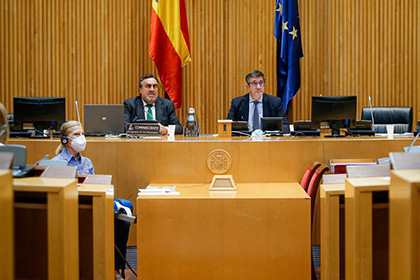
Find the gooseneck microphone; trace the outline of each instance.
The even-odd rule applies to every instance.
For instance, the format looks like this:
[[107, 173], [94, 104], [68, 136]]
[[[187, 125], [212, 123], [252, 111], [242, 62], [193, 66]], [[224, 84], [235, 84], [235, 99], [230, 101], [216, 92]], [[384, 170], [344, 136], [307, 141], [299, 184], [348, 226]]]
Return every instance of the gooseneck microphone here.
[[76, 111], [77, 113], [78, 122], [81, 123], [80, 118], [80, 116], [78, 106], [78, 102], [79, 101], [75, 100]]
[[371, 101], [371, 96], [368, 96], [368, 98], [370, 110], [372, 122], [372, 128], [374, 124], [374, 122], [373, 109]]
[[420, 132], [418, 133], [417, 133], [416, 137], [414, 139], [407, 150], [407, 153], [409, 153], [411, 149], [412, 148], [419, 137], [420, 136]]

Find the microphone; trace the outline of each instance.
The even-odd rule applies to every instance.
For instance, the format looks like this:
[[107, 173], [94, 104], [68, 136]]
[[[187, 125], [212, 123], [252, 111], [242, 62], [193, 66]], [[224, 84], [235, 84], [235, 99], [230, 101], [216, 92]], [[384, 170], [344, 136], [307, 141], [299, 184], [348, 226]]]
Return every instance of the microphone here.
[[80, 116], [78, 106], [78, 102], [79, 101], [75, 100], [76, 112], [77, 112], [78, 122], [81, 123], [80, 118]]
[[46, 160], [48, 160], [49, 156], [49, 154], [46, 154], [44, 157], [36, 162], [35, 165], [39, 165], [41, 161]]
[[373, 109], [371, 101], [371, 96], [368, 96], [369, 105], [371, 114], [372, 124], [372, 128], [374, 124], [374, 122]]
[[411, 149], [414, 145], [414, 144], [417, 140], [419, 138], [420, 132], [419, 132], [414, 139], [410, 145], [407, 151], [407, 153], [409, 153]]

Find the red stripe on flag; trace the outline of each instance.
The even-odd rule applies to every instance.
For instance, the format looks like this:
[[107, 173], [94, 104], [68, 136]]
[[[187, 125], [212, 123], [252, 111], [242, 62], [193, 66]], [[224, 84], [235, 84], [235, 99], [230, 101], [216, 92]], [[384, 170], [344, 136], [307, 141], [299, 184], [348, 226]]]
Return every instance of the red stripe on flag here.
[[181, 60], [169, 39], [158, 16], [152, 8], [151, 17], [149, 49], [149, 53], [153, 60], [158, 70], [160, 78], [165, 89], [171, 99], [174, 103], [176, 109], [181, 108], [181, 93], [182, 79]]
[[185, 40], [189, 51], [190, 53], [190, 45], [188, 29], [187, 18], [186, 13], [185, 2], [184, 0], [180, 0], [180, 10], [181, 26], [181, 30], [183, 34]]

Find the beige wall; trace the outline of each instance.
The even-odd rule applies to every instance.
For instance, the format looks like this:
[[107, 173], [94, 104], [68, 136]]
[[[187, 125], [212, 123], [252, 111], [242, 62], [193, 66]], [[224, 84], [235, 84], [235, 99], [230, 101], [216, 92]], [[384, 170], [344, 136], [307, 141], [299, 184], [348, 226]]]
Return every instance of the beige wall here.
[[[136, 95], [139, 76], [148, 72], [157, 72], [148, 54], [148, 46], [151, 0], [65, 0], [1, 0], [0, 5], [0, 101], [12, 112], [13, 96], [67, 96], [67, 119], [75, 119], [74, 100], [78, 100], [82, 110], [84, 104], [121, 104], [125, 99]], [[370, 94], [374, 105], [381, 106], [393, 105], [414, 107], [414, 120], [420, 119], [420, 59], [419, 42], [420, 8], [417, 0], [398, 1], [358, 0], [299, 0], [304, 57], [301, 61], [302, 87], [292, 105], [292, 119], [310, 119], [310, 98], [312, 94], [357, 95], [359, 99], [359, 117], [361, 107], [366, 106]], [[196, 107], [202, 133], [213, 133], [217, 131], [216, 120], [226, 116], [232, 98], [246, 93], [244, 77], [251, 69], [263, 70], [268, 79], [265, 92], [276, 94], [276, 46], [273, 34], [275, 0], [186, 0], [192, 55], [193, 61], [184, 68], [183, 87], [183, 105], [177, 115], [183, 123], [187, 107]]]

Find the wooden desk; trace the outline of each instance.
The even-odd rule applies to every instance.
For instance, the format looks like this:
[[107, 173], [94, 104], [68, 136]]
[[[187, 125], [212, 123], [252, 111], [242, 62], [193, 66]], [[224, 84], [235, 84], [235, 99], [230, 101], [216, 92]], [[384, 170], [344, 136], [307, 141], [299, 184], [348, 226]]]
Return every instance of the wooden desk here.
[[16, 278], [59, 279], [79, 279], [78, 230], [78, 196], [76, 180], [70, 179], [34, 178], [13, 179], [13, 185], [15, 197], [15, 252]]
[[[327, 164], [330, 158], [371, 158], [388, 157], [389, 152], [401, 151], [412, 142], [412, 137], [404, 137], [388, 140], [384, 137], [348, 137], [343, 139], [283, 137], [274, 137], [261, 141], [253, 141], [246, 137], [235, 137], [231, 140], [221, 139], [214, 137], [201, 137], [197, 139], [190, 139], [177, 136], [175, 141], [167, 141], [165, 136], [159, 140], [88, 137], [87, 150], [83, 153], [93, 161], [96, 174], [113, 174], [113, 183], [116, 187], [116, 197], [126, 198], [130, 195], [137, 195], [137, 188], [145, 188], [150, 182], [166, 184], [172, 182], [186, 183], [205, 182], [210, 182], [213, 174], [207, 167], [206, 162], [208, 154], [215, 149], [224, 149], [232, 156], [232, 166], [228, 173], [234, 176], [235, 181], [240, 183], [259, 182], [278, 182], [280, 177], [282, 182], [293, 182], [300, 181], [305, 170], [315, 160]], [[26, 145], [28, 150], [28, 163], [34, 163], [48, 154], [52, 157], [56, 148], [59, 144], [59, 139], [10, 139], [10, 144], [19, 144]], [[147, 161], [148, 165], [138, 164]]]
[[114, 279], [115, 275], [114, 264], [114, 235], [113, 186], [107, 185], [83, 184], [78, 188], [79, 196], [79, 219], [80, 243], [79, 247], [80, 251], [80, 279]]
[[[317, 137], [309, 138], [287, 137], [274, 137], [261, 141], [253, 141], [246, 137], [235, 137], [230, 140], [222, 139], [215, 137], [201, 137], [197, 139], [190, 139], [177, 136], [175, 141], [167, 141], [166, 136], [158, 140], [88, 137], [87, 149], [83, 154], [92, 160], [97, 174], [112, 174], [115, 188], [115, 197], [129, 199], [134, 206], [138, 188], [145, 188], [150, 182], [165, 184], [173, 182], [183, 183], [210, 182], [214, 174], [207, 168], [207, 157], [212, 150], [223, 149], [231, 155], [232, 165], [226, 174], [233, 175], [235, 182], [240, 183], [260, 182], [264, 183], [277, 182], [295, 182], [300, 181], [307, 167], [315, 161], [327, 164], [330, 158], [371, 158], [388, 157], [389, 152], [402, 151], [404, 146], [409, 146], [414, 137], [396, 137], [392, 140], [388, 140], [384, 137], [349, 137], [342, 139], [330, 139]], [[48, 154], [52, 157], [56, 148], [59, 144], [59, 139], [10, 139], [9, 144], [22, 144], [27, 146], [28, 154], [28, 163], [34, 163]], [[135, 228], [131, 228], [130, 232], [129, 245], [135, 246]]]
[[0, 263], [2, 264], [2, 268], [1, 272], [2, 276], [0, 276], [1, 279], [6, 279], [1, 277], [6, 277], [9, 279], [14, 279], [14, 238], [13, 234], [14, 230], [13, 198], [12, 176], [10, 170], [0, 170], [0, 211], [1, 215], [0, 224], [2, 225], [2, 229], [0, 231]]
[[420, 216], [419, 212], [420, 208], [420, 169], [414, 169], [412, 170], [395, 170], [391, 172], [391, 184], [389, 193], [390, 203], [390, 279], [419, 279], [420, 275]]
[[311, 279], [311, 242], [310, 199], [298, 183], [275, 183], [243, 184], [239, 183], [237, 192], [231, 197], [227, 196], [218, 198], [222, 194], [218, 192], [210, 194], [208, 190], [209, 184], [177, 184], [178, 196], [138, 196], [137, 201], [137, 238], [139, 279]]
[[345, 192], [345, 184], [324, 184], [320, 186], [321, 232], [321, 273], [322, 279], [340, 279], [340, 204], [339, 202], [340, 196], [344, 196]]
[[372, 262], [372, 214], [372, 193], [379, 191], [388, 191], [391, 180], [387, 177], [373, 177], [371, 178], [358, 178], [346, 179], [345, 188], [345, 234], [346, 238], [345, 242], [346, 258], [346, 279], [372, 279], [373, 275]]

